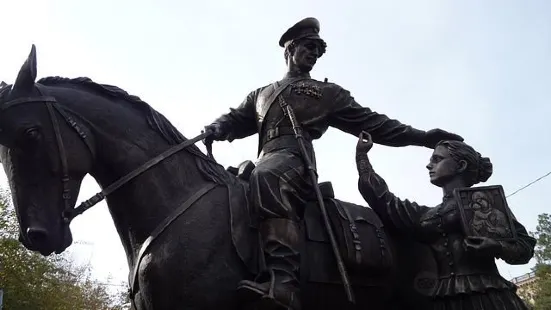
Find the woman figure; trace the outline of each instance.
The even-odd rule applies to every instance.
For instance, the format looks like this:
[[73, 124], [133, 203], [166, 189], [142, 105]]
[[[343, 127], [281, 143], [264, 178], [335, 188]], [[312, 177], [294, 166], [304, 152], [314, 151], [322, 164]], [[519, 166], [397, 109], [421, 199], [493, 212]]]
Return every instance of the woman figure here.
[[498, 310], [527, 309], [523, 302], [516, 294], [516, 286], [500, 276], [494, 258], [500, 258], [510, 264], [526, 264], [532, 258], [536, 240], [528, 235], [526, 229], [514, 219], [514, 224], [518, 237], [516, 241], [505, 242], [483, 237], [465, 237], [462, 230], [460, 214], [455, 202], [451, 199], [454, 188], [470, 187], [480, 182], [484, 182], [492, 175], [492, 165], [489, 159], [481, 156], [470, 146], [460, 141], [442, 141], [436, 147], [427, 166], [431, 183], [443, 189], [443, 202], [435, 207], [426, 207], [410, 201], [400, 199], [390, 192], [385, 182], [374, 170], [368, 159], [367, 152], [374, 146], [368, 133], [362, 133], [357, 145], [356, 158], [359, 175], [359, 190], [372, 209], [378, 214], [385, 225], [394, 231], [413, 238], [429, 246], [437, 264], [436, 285], [430, 294], [432, 302], [432, 309], [452, 310], [469, 309], [483, 310], [492, 309]]

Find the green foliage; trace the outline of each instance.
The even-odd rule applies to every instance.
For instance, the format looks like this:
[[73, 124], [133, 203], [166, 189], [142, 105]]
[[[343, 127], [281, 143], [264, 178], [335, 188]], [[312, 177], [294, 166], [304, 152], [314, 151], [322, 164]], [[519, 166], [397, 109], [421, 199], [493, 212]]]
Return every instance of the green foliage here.
[[534, 291], [534, 309], [539, 310], [546, 310], [551, 309], [551, 265], [547, 264], [538, 264], [535, 268], [536, 275], [537, 279]]
[[0, 192], [0, 288], [4, 290], [4, 310], [20, 309], [35, 310], [121, 310], [124, 302], [121, 291], [116, 297], [111, 293], [109, 289], [93, 280], [89, 266], [77, 266], [66, 254], [44, 257], [39, 254], [31, 252], [24, 248], [18, 240], [18, 226], [14, 209], [9, 204], [10, 199], [5, 192]]
[[535, 256], [538, 264], [551, 264], [551, 215], [546, 213], [538, 215], [538, 224], [536, 228], [536, 232], [532, 234], [538, 240], [537, 245], [535, 251]]
[[535, 232], [531, 234], [538, 240], [535, 250], [535, 255], [537, 263], [534, 269], [536, 276], [535, 288], [533, 293], [534, 297], [534, 309], [539, 310], [546, 310], [551, 309], [551, 215], [546, 213], [538, 215], [538, 224]]

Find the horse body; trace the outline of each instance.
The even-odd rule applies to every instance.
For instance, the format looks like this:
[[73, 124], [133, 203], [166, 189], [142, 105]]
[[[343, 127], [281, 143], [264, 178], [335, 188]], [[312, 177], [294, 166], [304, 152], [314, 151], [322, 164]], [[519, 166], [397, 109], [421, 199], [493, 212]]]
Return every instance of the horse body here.
[[[244, 277], [245, 269], [232, 246], [229, 224], [228, 192], [221, 184], [194, 203], [185, 214], [170, 225], [153, 243], [141, 262], [138, 275], [138, 290], [135, 300], [137, 309], [223, 309], [232, 304], [236, 283]], [[76, 79], [51, 78], [39, 81], [47, 93], [57, 98], [63, 106], [86, 126], [94, 140], [96, 155], [95, 163], [90, 173], [103, 189], [116, 180], [185, 138], [177, 136], [177, 132], [163, 132], [160, 127], [164, 125], [172, 130], [167, 120], [145, 105], [141, 107], [125, 100], [122, 92], [110, 98], [106, 89], [96, 86], [86, 79]], [[197, 148], [196, 155], [186, 150], [178, 153], [140, 175], [106, 198], [109, 209], [127, 255], [130, 271], [134, 268], [140, 247], [161, 221], [195, 192], [209, 182], [195, 162], [208, 160]], [[212, 169], [217, 169], [215, 164], [209, 163]]]
[[[236, 297], [235, 290], [239, 281], [254, 276], [256, 264], [255, 230], [249, 226], [250, 220], [247, 203], [247, 186], [238, 180], [193, 147], [193, 151], [185, 150], [162, 162], [128, 183], [107, 198], [107, 203], [127, 254], [130, 270], [135, 267], [140, 247], [152, 232], [170, 213], [206, 184], [217, 183], [214, 188], [196, 201], [154, 241], [140, 262], [137, 277], [138, 284], [134, 302], [139, 309], [241, 309]], [[96, 161], [90, 173], [103, 188], [175, 144], [184, 141], [166, 119], [148, 106], [138, 107], [120, 98], [107, 98], [100, 87], [93, 91], [94, 84], [84, 79], [47, 78], [39, 81], [47, 93], [56, 97], [63, 106], [87, 125], [96, 146]], [[317, 280], [305, 279], [305, 304], [313, 304], [308, 309], [315, 309], [333, 302], [333, 307], [341, 307], [346, 301], [342, 285], [333, 279]], [[359, 302], [369, 296], [369, 303], [372, 308], [380, 301], [385, 301], [383, 293], [388, 293], [388, 287], [381, 287], [377, 285], [357, 290]], [[335, 275], [336, 265], [328, 246], [324, 243], [324, 256], [328, 259]]]
[[[165, 309], [241, 309], [235, 293], [238, 282], [243, 279], [252, 279], [259, 267], [257, 237], [247, 203], [247, 185], [204, 154], [196, 146], [192, 146], [166, 159], [130, 181], [106, 198], [108, 207], [126, 253], [131, 273], [139, 257], [140, 247], [163, 220], [195, 193], [208, 184], [214, 184], [214, 188], [198, 199], [154, 240], [143, 256], [138, 269], [133, 305], [138, 310]], [[103, 189], [118, 179], [169, 148], [186, 140], [164, 117], [138, 98], [129, 95], [117, 87], [97, 84], [86, 78], [72, 79], [53, 77], [40, 80], [36, 89], [36, 62], [33, 49], [11, 92], [1, 92], [0, 101], [14, 100], [13, 92], [19, 97], [46, 95], [54, 97], [57, 103], [80, 127], [84, 134], [75, 134], [75, 127], [58, 115], [60, 132], [64, 143], [73, 197], [77, 196], [84, 172], [91, 174]], [[307, 276], [302, 277], [303, 309], [384, 309], [390, 292], [392, 269], [376, 277], [359, 273], [353, 282], [357, 301], [356, 305], [348, 304], [342, 285], [338, 279], [334, 257], [324, 237], [312, 238], [318, 231], [315, 212], [305, 218], [304, 244], [306, 249], [302, 269]], [[3, 143], [2, 157], [14, 196], [15, 206], [24, 219], [32, 213], [25, 208], [23, 196], [32, 196], [36, 193], [18, 179], [19, 157]], [[54, 240], [52, 233], [60, 223], [57, 219], [45, 227], [54, 227], [42, 239], [30, 238], [29, 223], [35, 223], [31, 219], [20, 222], [23, 234], [22, 241], [30, 249], [47, 253], [63, 251], [71, 243]], [[36, 104], [27, 110], [18, 107], [9, 112], [12, 119], [19, 117], [17, 113], [45, 113], [44, 107]], [[54, 213], [60, 209], [57, 200], [43, 202], [42, 209]], [[73, 166], [84, 162], [83, 156], [88, 156], [87, 170], [80, 173], [72, 172], [84, 170]], [[45, 141], [55, 144], [52, 133], [43, 132], [50, 135]], [[61, 154], [47, 155], [50, 160], [58, 160]], [[367, 214], [357, 210], [359, 218], [365, 220]], [[21, 90], [24, 83], [29, 85], [24, 95]], [[54, 164], [53, 172], [60, 172]], [[82, 139], [86, 140], [90, 153]]]

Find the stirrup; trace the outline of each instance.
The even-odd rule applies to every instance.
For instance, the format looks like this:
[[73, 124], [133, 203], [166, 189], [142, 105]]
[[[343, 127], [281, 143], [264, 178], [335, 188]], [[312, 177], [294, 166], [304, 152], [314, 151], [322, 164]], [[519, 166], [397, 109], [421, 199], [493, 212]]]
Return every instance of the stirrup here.
[[269, 274], [272, 278], [264, 282], [257, 282], [261, 277], [257, 277], [256, 281], [245, 280], [241, 281], [237, 291], [241, 291], [240, 296], [245, 304], [254, 305], [252, 309], [259, 310], [297, 310], [301, 309], [299, 293], [295, 291], [282, 291], [282, 295], [277, 297], [276, 286], [276, 276], [274, 270], [268, 270]]
[[275, 274], [272, 268], [269, 270], [270, 274], [270, 282], [266, 296], [262, 296], [262, 298], [263, 298], [267, 297], [275, 300], [274, 291], [275, 293]]

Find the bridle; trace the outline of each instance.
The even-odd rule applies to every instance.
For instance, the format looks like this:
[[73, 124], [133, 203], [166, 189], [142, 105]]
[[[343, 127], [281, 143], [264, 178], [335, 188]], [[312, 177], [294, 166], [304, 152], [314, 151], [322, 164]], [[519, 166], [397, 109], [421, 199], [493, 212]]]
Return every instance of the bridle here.
[[23, 104], [34, 103], [43, 103], [46, 105], [51, 122], [53, 128], [61, 164], [61, 175], [62, 191], [61, 195], [64, 203], [64, 209], [61, 215], [65, 224], [69, 224], [74, 217], [73, 214], [77, 209], [72, 209], [70, 203], [71, 197], [69, 185], [69, 177], [67, 160], [67, 156], [60, 129], [58, 119], [55, 115], [56, 110], [77, 133], [84, 142], [93, 156], [94, 150], [87, 136], [80, 128], [74, 120], [62, 110], [54, 97], [48, 96], [43, 96], [42, 92], [37, 85], [37, 89], [41, 96], [19, 98], [7, 102], [0, 107], [0, 111], [4, 111], [14, 106]]
[[[55, 113], [57, 111], [62, 116], [65, 121], [78, 135], [85, 144], [95, 159], [95, 150], [91, 142], [85, 133], [79, 126], [61, 107], [55, 98], [51, 96], [44, 96], [41, 89], [42, 85], [35, 84], [40, 96], [19, 98], [7, 102], [0, 106], [0, 112], [16, 105], [31, 103], [44, 103], [47, 108], [56, 139], [62, 170], [61, 180], [62, 184], [62, 196], [64, 203], [64, 209], [61, 215], [63, 221], [67, 226], [77, 216], [81, 214], [103, 200], [107, 196], [115, 191], [128, 182], [147, 170], [158, 164], [170, 156], [183, 150], [199, 141], [205, 140], [213, 133], [208, 130], [197, 136], [172, 147], [143, 164], [114, 182], [87, 200], [83, 201], [79, 206], [73, 209], [70, 203], [71, 198], [69, 184], [69, 176], [68, 171], [67, 156], [60, 129], [58, 119]], [[203, 186], [185, 201], [167, 217], [151, 232], [149, 237], [144, 241], [140, 248], [129, 279], [129, 297], [134, 301], [134, 296], [138, 289], [138, 283], [137, 279], [140, 262], [154, 240], [168, 228], [178, 217], [184, 213], [200, 198], [215, 188], [217, 184], [213, 183], [208, 183]], [[212, 153], [212, 141], [206, 142], [207, 154], [210, 159], [214, 160]]]
[[[78, 135], [85, 144], [94, 158], [95, 156], [95, 150], [89, 138], [74, 119], [67, 113], [63, 110], [55, 98], [51, 96], [44, 96], [41, 87], [44, 87], [37, 83], [35, 86], [40, 96], [18, 98], [7, 102], [0, 106], [0, 111], [4, 111], [14, 106], [23, 104], [34, 103], [42, 103], [46, 105], [51, 122], [53, 128], [61, 164], [61, 173], [62, 191], [61, 195], [64, 203], [64, 209], [61, 215], [63, 222], [68, 225], [75, 217], [83, 213], [103, 200], [107, 196], [115, 191], [142, 173], [174, 154], [213, 134], [209, 131], [205, 132], [191, 139], [174, 146], [143, 164], [134, 170], [125, 175], [88, 199], [84, 201], [76, 208], [72, 208], [70, 203], [71, 197], [69, 185], [69, 176], [66, 150], [64, 145], [58, 120], [55, 112], [62, 116], [64, 120]], [[209, 157], [213, 157], [211, 156], [209, 147]]]

